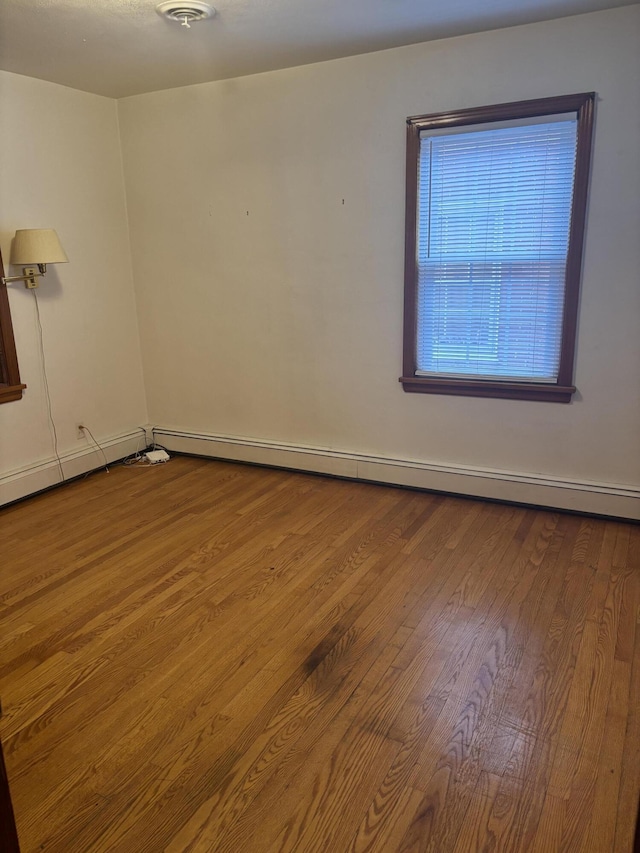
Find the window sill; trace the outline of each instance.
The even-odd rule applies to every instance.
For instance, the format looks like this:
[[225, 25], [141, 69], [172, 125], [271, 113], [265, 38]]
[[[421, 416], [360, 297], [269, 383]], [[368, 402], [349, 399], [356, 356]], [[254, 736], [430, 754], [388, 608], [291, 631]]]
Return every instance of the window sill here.
[[486, 380], [470, 380], [443, 378], [414, 377], [400, 377], [404, 392], [421, 393], [528, 400], [547, 402], [569, 403], [576, 390], [575, 386], [564, 386], [542, 383], [528, 383], [506, 382]]
[[0, 404], [15, 401], [22, 399], [23, 391], [27, 387], [25, 384], [9, 385], [4, 385], [0, 384]]

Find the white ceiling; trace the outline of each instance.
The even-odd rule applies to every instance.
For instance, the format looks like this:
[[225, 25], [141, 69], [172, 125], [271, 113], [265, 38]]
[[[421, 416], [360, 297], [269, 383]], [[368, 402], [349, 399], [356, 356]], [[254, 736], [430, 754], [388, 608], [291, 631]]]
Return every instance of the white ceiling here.
[[211, 0], [219, 12], [215, 18], [185, 28], [160, 18], [155, 11], [157, 0], [0, 0], [0, 68], [107, 96], [118, 97], [305, 64], [444, 37], [561, 17], [624, 5], [633, 5], [634, 0]]

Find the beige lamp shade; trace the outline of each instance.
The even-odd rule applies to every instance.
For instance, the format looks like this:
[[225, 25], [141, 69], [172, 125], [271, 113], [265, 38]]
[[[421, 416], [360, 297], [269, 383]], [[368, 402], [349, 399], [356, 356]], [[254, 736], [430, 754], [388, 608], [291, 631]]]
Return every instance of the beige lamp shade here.
[[68, 258], [54, 229], [22, 229], [16, 231], [11, 251], [10, 262], [14, 265], [61, 263], [68, 262]]

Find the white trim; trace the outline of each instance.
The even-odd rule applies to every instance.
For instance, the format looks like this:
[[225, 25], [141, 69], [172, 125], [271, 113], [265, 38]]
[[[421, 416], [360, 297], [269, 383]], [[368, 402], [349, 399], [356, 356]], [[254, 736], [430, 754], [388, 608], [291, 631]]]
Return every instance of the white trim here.
[[[191, 432], [169, 428], [155, 427], [155, 439], [169, 450], [222, 459], [287, 468], [362, 480], [564, 509], [640, 520], [640, 486], [562, 478], [545, 475], [361, 454], [333, 449], [227, 435]], [[0, 475], [0, 506], [36, 493], [60, 482], [58, 465], [53, 457]], [[102, 456], [94, 446], [87, 445], [78, 450], [60, 455], [66, 480], [102, 467]], [[106, 439], [98, 438], [110, 463], [137, 451], [143, 434], [137, 429]], [[150, 425], [144, 425], [148, 436], [150, 441]]]
[[[0, 476], [0, 506], [10, 503], [61, 483], [59, 466], [55, 457], [51, 457], [8, 472]], [[61, 461], [66, 481], [88, 472], [104, 467], [104, 459], [97, 447], [91, 442], [80, 449], [60, 454]], [[106, 438], [96, 437], [109, 463], [134, 453], [143, 442], [142, 431], [137, 430]]]
[[204, 456], [294, 469], [364, 480], [467, 495], [640, 520], [640, 486], [562, 478], [539, 474], [436, 463], [418, 460], [366, 455], [332, 449], [216, 434], [190, 432], [157, 426], [154, 431], [157, 442], [169, 450]]

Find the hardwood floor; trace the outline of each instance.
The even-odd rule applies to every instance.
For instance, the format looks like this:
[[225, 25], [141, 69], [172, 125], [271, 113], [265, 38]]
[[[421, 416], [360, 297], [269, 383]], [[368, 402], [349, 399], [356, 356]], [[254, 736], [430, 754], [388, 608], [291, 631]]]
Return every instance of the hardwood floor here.
[[640, 661], [640, 527], [632, 525], [191, 458], [175, 458], [166, 466], [112, 469], [0, 512], [4, 561], [0, 592], [0, 728], [22, 851], [220, 853], [490, 853], [631, 853], [640, 783]]

